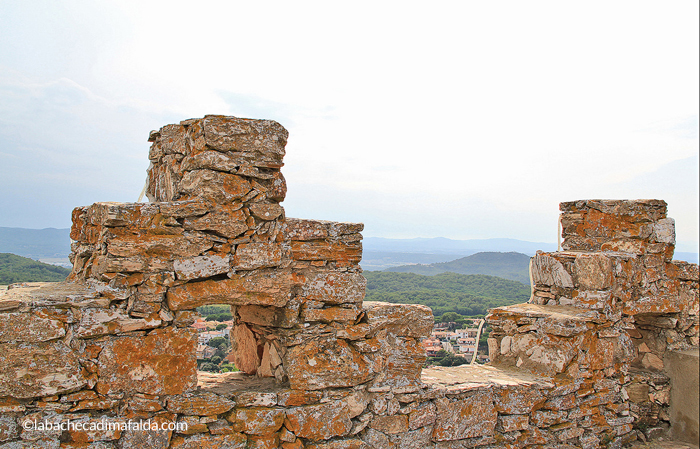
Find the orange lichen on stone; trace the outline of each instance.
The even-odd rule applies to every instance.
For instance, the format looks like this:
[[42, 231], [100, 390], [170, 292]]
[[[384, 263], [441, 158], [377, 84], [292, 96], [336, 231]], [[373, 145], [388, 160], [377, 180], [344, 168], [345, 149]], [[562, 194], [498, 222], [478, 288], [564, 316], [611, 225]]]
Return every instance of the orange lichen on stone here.
[[160, 395], [173, 395], [188, 392], [196, 386], [196, 362], [195, 358], [196, 340], [196, 332], [191, 329], [164, 328], [155, 330], [143, 337], [137, 336], [127, 336], [111, 338], [105, 342], [98, 358], [99, 372], [99, 380], [96, 387], [100, 394], [110, 394], [118, 392], [145, 393]]

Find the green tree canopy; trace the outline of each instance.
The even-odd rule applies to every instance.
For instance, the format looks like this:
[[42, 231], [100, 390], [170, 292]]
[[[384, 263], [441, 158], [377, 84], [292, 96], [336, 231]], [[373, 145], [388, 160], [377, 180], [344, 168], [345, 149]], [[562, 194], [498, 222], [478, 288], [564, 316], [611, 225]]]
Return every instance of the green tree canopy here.
[[218, 366], [211, 363], [203, 363], [200, 368], [201, 371], [216, 372], [220, 371]]
[[223, 345], [227, 345], [229, 343], [228, 342], [225, 338], [221, 337], [216, 337], [209, 340], [208, 345], [215, 348], [220, 348], [222, 344]]
[[460, 320], [464, 321], [463, 320], [461, 315], [455, 312], [445, 312], [440, 318], [440, 322], [456, 322]]
[[64, 281], [70, 272], [69, 269], [53, 265], [43, 263], [27, 258], [8, 253], [0, 253], [0, 284], [8, 284], [22, 282], [57, 282]]
[[408, 273], [366, 271], [362, 274], [367, 278], [366, 301], [380, 301], [404, 304], [421, 304], [430, 307], [433, 311], [434, 316], [439, 317], [449, 311], [464, 316], [484, 316], [490, 308], [526, 302], [530, 295], [530, 288], [522, 283], [487, 275], [469, 275], [450, 273], [443, 273], [431, 276]]

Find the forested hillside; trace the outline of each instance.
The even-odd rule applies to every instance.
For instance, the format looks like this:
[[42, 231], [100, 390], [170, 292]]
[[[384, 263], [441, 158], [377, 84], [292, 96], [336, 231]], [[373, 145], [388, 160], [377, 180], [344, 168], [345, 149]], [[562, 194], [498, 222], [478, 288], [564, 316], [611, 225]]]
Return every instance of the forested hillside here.
[[63, 281], [69, 274], [71, 270], [57, 266], [46, 264], [27, 258], [7, 253], [0, 253], [0, 284], [9, 284], [19, 282]]
[[449, 272], [461, 274], [481, 274], [499, 277], [516, 281], [529, 285], [529, 263], [530, 257], [524, 254], [515, 252], [481, 252], [472, 255], [448, 262], [427, 264], [427, 265], [418, 264], [398, 266], [386, 269], [385, 271], [400, 272], [407, 272], [426, 275], [435, 275], [440, 273]]
[[431, 276], [408, 273], [365, 271], [364, 275], [367, 279], [367, 287], [365, 301], [381, 301], [408, 304], [422, 304], [431, 307], [436, 317], [446, 312], [454, 312], [467, 316], [484, 315], [489, 308], [526, 302], [530, 295], [530, 288], [519, 282], [488, 275], [469, 275], [450, 273], [443, 273]]

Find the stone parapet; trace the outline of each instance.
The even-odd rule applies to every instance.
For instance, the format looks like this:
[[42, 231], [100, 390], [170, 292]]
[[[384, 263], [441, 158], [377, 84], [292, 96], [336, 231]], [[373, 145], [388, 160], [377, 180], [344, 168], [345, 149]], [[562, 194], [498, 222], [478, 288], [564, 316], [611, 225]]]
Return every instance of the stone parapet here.
[[[549, 376], [539, 376], [508, 368], [476, 366], [425, 369], [420, 376], [424, 352], [410, 349], [432, 326], [432, 316], [425, 307], [375, 303], [363, 303], [360, 322], [344, 328], [328, 326], [317, 336], [287, 348], [288, 381], [239, 373], [195, 373], [193, 332], [186, 328], [131, 318], [115, 310], [119, 301], [80, 284], [46, 284], [8, 290], [0, 298], [1, 322], [11, 324], [13, 319], [31, 323], [32, 329], [21, 336], [10, 332], [8, 324], [0, 333], [4, 345], [13, 345], [15, 351], [3, 351], [0, 356], [3, 389], [0, 409], [6, 446], [69, 447], [90, 444], [96, 447], [173, 447], [392, 448], [523, 447], [581, 442], [591, 448], [615, 432], [626, 434], [626, 422], [613, 421], [610, 398], [621, 394], [610, 382], [586, 380], [562, 388]], [[187, 424], [187, 430], [97, 432], [72, 430], [44, 433], [24, 429], [33, 421], [66, 422], [122, 422], [141, 420]], [[26, 356], [41, 353], [22, 385], [15, 382], [29, 366]], [[48, 349], [65, 348], [54, 358]], [[112, 320], [96, 320], [102, 314]]]

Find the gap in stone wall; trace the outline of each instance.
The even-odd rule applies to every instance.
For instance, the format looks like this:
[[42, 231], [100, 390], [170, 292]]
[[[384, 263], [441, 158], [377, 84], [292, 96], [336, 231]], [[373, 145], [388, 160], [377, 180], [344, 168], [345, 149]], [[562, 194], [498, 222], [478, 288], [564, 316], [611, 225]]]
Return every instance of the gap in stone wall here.
[[233, 329], [234, 318], [231, 305], [221, 304], [200, 306], [197, 310], [199, 316], [191, 326], [197, 330], [198, 342], [196, 352], [198, 377], [202, 372], [219, 373], [239, 371], [235, 364], [230, 334]]
[[[197, 360], [197, 375], [198, 387], [204, 390], [227, 396], [241, 392], [270, 391], [286, 385], [281, 356], [274, 341], [277, 339], [268, 332], [265, 311], [280, 311], [275, 307], [236, 306], [228, 304], [210, 304], [196, 308], [192, 327], [198, 331]], [[253, 321], [248, 322], [245, 318]]]

